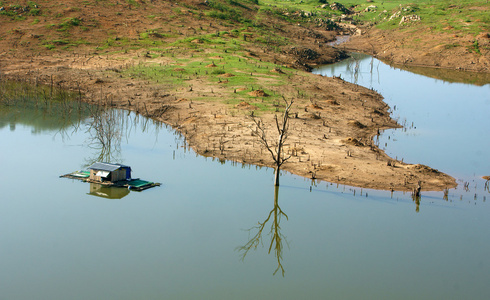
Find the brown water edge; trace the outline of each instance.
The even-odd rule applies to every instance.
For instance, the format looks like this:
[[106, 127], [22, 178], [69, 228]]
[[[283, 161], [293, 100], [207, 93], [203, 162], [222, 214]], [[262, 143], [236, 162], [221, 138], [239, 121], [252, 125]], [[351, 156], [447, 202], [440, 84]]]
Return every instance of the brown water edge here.
[[[329, 43], [329, 45], [340, 48], [346, 51], [366, 53], [369, 55], [373, 55], [386, 64], [392, 66], [392, 67], [428, 77], [441, 80], [452, 83], [462, 83], [482, 86], [490, 83], [490, 72], [463, 71], [458, 65], [454, 66], [456, 69], [449, 67], [443, 67], [432, 64], [425, 64], [417, 65], [417, 63], [412, 61], [407, 61], [404, 63], [397, 63], [394, 59], [389, 59], [384, 55], [376, 55], [375, 50], [373, 54], [373, 48], [370, 49], [364, 44], [359, 45], [355, 40], [351, 46], [349, 43], [351, 36], [339, 35], [334, 42]], [[354, 41], [356, 38], [354, 35]]]
[[[458, 35], [450, 33], [436, 33], [422, 30], [414, 34], [408, 34], [404, 31], [388, 30], [383, 30], [374, 28], [363, 28], [363, 34], [354, 35], [347, 41], [341, 45], [344, 50], [366, 53], [374, 56], [390, 65], [409, 67], [413, 67], [417, 70], [421, 67], [440, 69], [467, 71], [482, 74], [490, 74], [490, 35], [486, 34], [478, 35], [474, 40], [470, 39], [465, 35]], [[471, 48], [475, 40], [480, 44], [479, 51], [472, 51]], [[434, 71], [424, 70], [424, 72], [432, 73]], [[451, 81], [454, 76], [447, 78]], [[439, 79], [445, 79], [444, 76]]]
[[[199, 154], [242, 163], [273, 167], [273, 161], [269, 153], [251, 133], [254, 124], [250, 117], [255, 105], [262, 101], [260, 97], [249, 103], [234, 106], [215, 100], [225, 98], [233, 92], [220, 86], [196, 79], [189, 82], [193, 90], [182, 89], [120, 76], [119, 70], [126, 66], [148, 62], [141, 53], [128, 53], [123, 59], [115, 55], [85, 57], [73, 55], [42, 56], [18, 58], [2, 71], [3, 79], [12, 79], [70, 89], [81, 93], [83, 102], [134, 111], [142, 115], [168, 124], [184, 135], [188, 144]], [[328, 78], [299, 71], [290, 77], [290, 85], [278, 87], [276, 92], [294, 101], [288, 139], [284, 154], [293, 156], [283, 165], [283, 170], [308, 178], [359, 187], [386, 190], [410, 191], [421, 181], [422, 190], [442, 190], [457, 186], [455, 178], [423, 165], [412, 165], [390, 158], [374, 144], [373, 139], [381, 130], [401, 127], [390, 117], [389, 108], [383, 101], [383, 97], [374, 91], [346, 82], [339, 78]], [[274, 117], [275, 112], [259, 114], [271, 142], [277, 138]], [[165, 63], [166, 57], [153, 59], [151, 63]], [[277, 112], [282, 110], [282, 103], [277, 104]], [[303, 92], [298, 94], [299, 86]]]
[[393, 67], [404, 70], [427, 77], [438, 79], [448, 82], [453, 83], [463, 83], [481, 86], [485, 85], [490, 83], [490, 73], [472, 72], [463, 71], [443, 68], [438, 68], [423, 66], [408, 65], [404, 65], [394, 64]]

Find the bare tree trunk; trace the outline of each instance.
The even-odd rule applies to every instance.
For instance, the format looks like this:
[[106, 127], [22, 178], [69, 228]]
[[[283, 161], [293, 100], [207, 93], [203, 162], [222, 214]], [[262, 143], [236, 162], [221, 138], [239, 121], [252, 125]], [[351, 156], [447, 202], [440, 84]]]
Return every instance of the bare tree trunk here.
[[279, 185], [280, 170], [280, 166], [276, 166], [275, 171], [275, 175], [274, 186], [278, 187]]
[[[284, 130], [279, 132], [281, 133], [280, 134], [278, 139], [277, 154], [275, 173], [275, 175], [274, 186], [278, 187], [279, 186], [280, 168], [283, 162], [281, 158], [282, 154], [282, 148], [284, 141], [283, 137], [284, 137], [286, 131]], [[286, 127], [287, 125], [288, 119], [287, 112], [288, 114], [287, 110], [284, 115], [284, 117], [283, 121], [285, 125]]]
[[263, 122], [257, 120], [252, 115], [252, 119], [257, 127], [252, 130], [252, 134], [258, 137], [261, 142], [266, 148], [269, 152], [275, 164], [275, 175], [274, 184], [277, 188], [279, 185], [280, 167], [292, 156], [285, 157], [283, 154], [283, 147], [285, 143], [288, 136], [289, 124], [289, 114], [293, 101], [288, 102], [285, 98], [284, 100], [286, 105], [284, 113], [282, 119], [282, 124], [280, 124], [276, 114], [275, 119], [275, 124], [279, 135], [276, 144], [270, 142], [266, 135], [266, 132], [263, 126]]

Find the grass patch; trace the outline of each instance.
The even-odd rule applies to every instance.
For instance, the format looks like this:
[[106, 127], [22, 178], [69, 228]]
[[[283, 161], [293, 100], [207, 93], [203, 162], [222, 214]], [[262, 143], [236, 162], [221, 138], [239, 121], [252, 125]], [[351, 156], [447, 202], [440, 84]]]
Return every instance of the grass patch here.
[[443, 48], [447, 49], [451, 49], [462, 46], [459, 44], [447, 44], [443, 46], [445, 47]]
[[69, 44], [69, 41], [65, 40], [62, 40], [59, 39], [51, 41], [52, 44], [57, 45], [65, 45]]
[[89, 44], [88, 42], [84, 40], [72, 41], [64, 39], [54, 39], [52, 40], [46, 40], [42, 42], [42, 45], [49, 50], [53, 50], [59, 48], [65, 50], [69, 49], [70, 48], [75, 47], [82, 44]]
[[467, 48], [469, 52], [473, 52], [481, 55], [480, 48], [479, 44], [477, 40], [473, 40], [475, 41], [471, 44], [473, 45], [468, 46], [468, 48]]
[[65, 18], [63, 22], [57, 25], [58, 29], [56, 30], [61, 31], [66, 31], [75, 26], [79, 26], [82, 22], [79, 18]]
[[209, 17], [224, 20], [230, 20], [238, 22], [249, 22], [251, 21], [242, 17], [242, 11], [232, 6], [239, 6], [243, 8], [249, 8], [239, 2], [233, 0], [229, 0], [225, 2], [223, 1], [212, 0], [208, 2], [208, 6], [212, 9], [205, 13]]
[[[122, 72], [123, 76], [149, 81], [155, 84], [166, 85], [176, 88], [192, 88], [192, 83], [197, 80], [206, 82], [208, 92], [210, 97], [201, 97], [200, 100], [213, 101], [219, 101], [231, 105], [235, 105], [243, 101], [250, 103], [255, 103], [259, 110], [275, 111], [274, 103], [278, 102], [282, 99], [280, 94], [281, 86], [287, 86], [289, 77], [294, 71], [287, 69], [283, 69], [284, 74], [270, 72], [278, 66], [273, 64], [260, 61], [254, 58], [247, 57], [242, 53], [230, 53], [222, 51], [215, 52], [203, 52], [193, 53], [189, 58], [174, 58], [173, 63], [152, 63], [137, 65]], [[268, 96], [260, 97], [248, 94], [255, 90], [264, 90]], [[213, 97], [213, 93], [218, 92], [228, 95], [225, 97]], [[165, 53], [159, 54], [165, 56], [171, 56], [175, 54], [167, 49]], [[173, 49], [178, 53], [179, 49]]]
[[28, 1], [26, 6], [18, 4], [11, 4], [7, 6], [2, 2], [1, 1], [0, 6], [4, 9], [0, 11], [0, 15], [7, 16], [11, 17], [12, 20], [25, 20], [27, 16], [37, 16], [41, 15], [41, 10], [42, 9], [38, 8], [37, 4], [31, 1]]
[[[342, 3], [347, 6], [355, 7], [355, 11], [362, 12], [356, 19], [359, 23], [370, 23], [375, 25], [379, 28], [389, 30], [404, 27], [429, 28], [436, 32], [463, 32], [467, 34], [475, 35], [483, 31], [489, 31], [490, 17], [488, 13], [490, 10], [490, 2], [483, 0], [463, 0], [459, 1], [429, 0], [416, 1], [412, 0], [400, 0], [396, 1], [392, 0], [377, 1], [370, 3], [359, 0], [349, 0]], [[401, 23], [401, 17], [415, 15], [420, 16], [420, 21]], [[369, 10], [367, 8], [375, 6]]]
[[134, 0], [126, 0], [126, 4], [127, 3], [133, 6], [138, 7], [140, 6], [140, 4]]

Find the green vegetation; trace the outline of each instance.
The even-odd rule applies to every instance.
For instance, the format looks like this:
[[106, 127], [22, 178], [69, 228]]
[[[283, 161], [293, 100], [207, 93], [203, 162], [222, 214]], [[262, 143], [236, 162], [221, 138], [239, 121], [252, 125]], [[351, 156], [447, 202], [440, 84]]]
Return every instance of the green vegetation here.
[[56, 48], [56, 46], [52, 44], [47, 44], [43, 45], [49, 50], [52, 50]]
[[249, 23], [251, 21], [242, 17], [242, 11], [232, 6], [238, 6], [243, 8], [250, 9], [241, 3], [239, 6], [239, 2], [231, 0], [224, 2], [213, 0], [208, 3], [208, 7], [213, 8], [205, 14], [210, 17], [219, 19], [224, 20], [228, 20], [245, 23], [244, 22]]
[[468, 51], [473, 52], [480, 54], [481, 54], [479, 44], [477, 40], [475, 40], [472, 45], [468, 47]]
[[52, 40], [44, 40], [43, 42], [43, 46], [49, 50], [53, 50], [59, 48], [57, 47], [61, 47], [61, 49], [66, 49], [64, 50], [83, 44], [87, 44], [89, 43], [83, 40], [73, 41], [66, 39], [54, 39]]
[[265, 0], [260, 2], [261, 4], [258, 17], [259, 18], [271, 16], [277, 17], [289, 22], [315, 24], [320, 27], [330, 30], [336, 29], [335, 20], [338, 20], [343, 13], [342, 11], [332, 9], [327, 5], [322, 8], [320, 1], [294, 1], [281, 1]]
[[[431, 30], [443, 32], [449, 31], [466, 33], [475, 35], [481, 32], [490, 30], [490, 16], [487, 11], [490, 11], [490, 3], [485, 0], [467, 0], [455, 1], [433, 0], [400, 0], [396, 1], [392, 0], [375, 1], [371, 3], [359, 0], [360, 1], [347, 0], [342, 3], [355, 7], [354, 10], [363, 13], [357, 20], [364, 23], [368, 22], [373, 24], [382, 29], [393, 29], [401, 27], [407, 27], [428, 28]], [[415, 15], [420, 16], [420, 21], [401, 23], [401, 17], [406, 16]]]
[[41, 9], [39, 9], [36, 3], [31, 1], [28, 1], [26, 6], [25, 6], [18, 4], [11, 4], [7, 6], [2, 0], [0, 3], [0, 7], [4, 7], [2, 11], [0, 11], [0, 16], [2, 15], [11, 17], [12, 20], [25, 20], [27, 16], [37, 16], [41, 15]]
[[140, 5], [139, 3], [134, 0], [126, 0], [126, 4], [127, 3], [134, 6], [139, 7]]
[[75, 26], [79, 26], [82, 22], [80, 19], [76, 18], [65, 18], [64, 21], [57, 26], [59, 28], [56, 30], [61, 31], [66, 31]]
[[[370, 2], [363, 0], [338, 0], [337, 2], [353, 11], [362, 13], [353, 17], [349, 22], [375, 25], [382, 29], [392, 29], [404, 27], [428, 28], [435, 31], [449, 31], [462, 32], [475, 35], [483, 31], [490, 31], [490, 3], [485, 0], [465, 0], [457, 1], [435, 0], [374, 0]], [[332, 10], [331, 5], [335, 1], [328, 1], [329, 5], [321, 6], [327, 1], [319, 0], [260, 0], [260, 13], [278, 16], [285, 20], [293, 22], [318, 22], [327, 23], [345, 13], [340, 10]], [[405, 22], [400, 22], [403, 16], [417, 15], [421, 21]]]
[[[192, 89], [192, 81], [197, 80], [206, 80], [214, 90], [208, 91], [206, 98], [208, 102], [215, 90], [228, 95], [225, 99], [215, 99], [219, 101], [224, 101], [228, 104], [235, 105], [245, 101], [257, 107], [260, 111], [275, 110], [277, 105], [282, 100], [281, 95], [275, 90], [280, 90], [281, 86], [288, 84], [288, 78], [294, 71], [283, 67], [282, 74], [270, 72], [277, 66], [270, 63], [262, 62], [257, 59], [244, 56], [244, 53], [238, 52], [234, 54], [219, 51], [204, 53], [206, 52], [195, 53], [185, 58], [174, 58], [174, 62], [170, 64], [154, 63], [143, 64], [129, 68], [122, 73], [125, 76], [142, 79], [156, 83], [165, 84], [174, 88], [183, 88]], [[180, 49], [175, 48], [171, 50], [159, 55], [172, 57]], [[262, 96], [255, 96], [248, 93], [261, 89], [268, 95]]]

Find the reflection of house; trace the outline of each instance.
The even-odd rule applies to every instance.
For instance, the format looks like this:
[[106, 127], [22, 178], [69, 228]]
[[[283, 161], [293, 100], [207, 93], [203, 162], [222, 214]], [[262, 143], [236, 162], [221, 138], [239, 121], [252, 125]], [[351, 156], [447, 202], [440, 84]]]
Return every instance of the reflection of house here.
[[131, 167], [119, 164], [106, 163], [102, 162], [97, 162], [89, 167], [90, 173], [89, 180], [93, 182], [115, 182], [125, 180], [131, 180]]
[[120, 199], [124, 197], [130, 193], [129, 189], [126, 188], [110, 187], [100, 184], [94, 183], [90, 183], [90, 192], [87, 194], [110, 199]]

